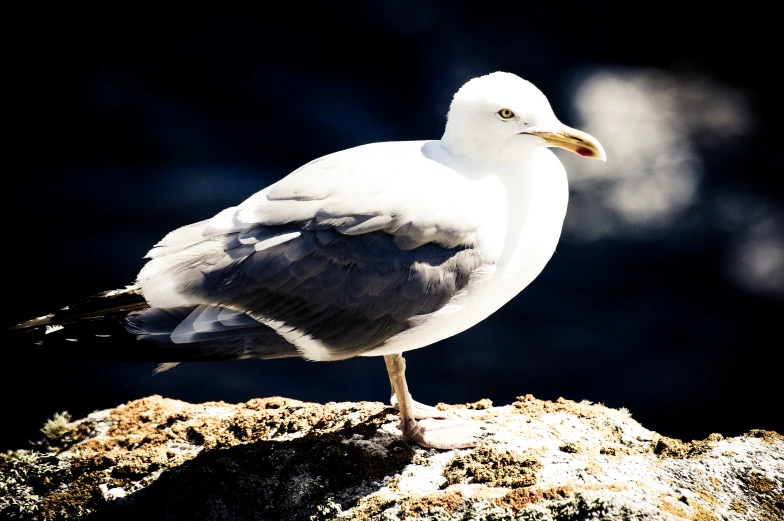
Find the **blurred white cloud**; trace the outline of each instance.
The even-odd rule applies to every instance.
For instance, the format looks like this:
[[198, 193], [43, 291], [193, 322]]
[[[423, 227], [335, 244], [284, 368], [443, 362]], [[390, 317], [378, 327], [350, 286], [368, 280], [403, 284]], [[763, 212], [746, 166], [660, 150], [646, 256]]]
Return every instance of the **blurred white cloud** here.
[[600, 139], [607, 152], [608, 163], [591, 162], [561, 154], [569, 175], [574, 200], [566, 225], [566, 233], [577, 239], [595, 239], [610, 235], [658, 231], [672, 225], [695, 201], [703, 173], [697, 146], [719, 146], [750, 131], [752, 122], [745, 98], [734, 90], [705, 78], [684, 78], [659, 70], [618, 70], [596, 72], [585, 76], [575, 84], [574, 103], [580, 121], [578, 126]]
[[[724, 261], [726, 276], [748, 291], [776, 296], [784, 295], [784, 208], [778, 203], [753, 193], [746, 186], [735, 186], [714, 194], [702, 193], [702, 184], [705, 174], [700, 153], [715, 153], [752, 131], [754, 122], [747, 101], [740, 92], [707, 78], [678, 76], [660, 70], [614, 70], [589, 73], [575, 83], [573, 99], [578, 118], [575, 124], [598, 138], [606, 149], [608, 163], [583, 160], [571, 154], [559, 154], [569, 175], [572, 198], [565, 226], [565, 235], [571, 240], [593, 240], [608, 237], [657, 237], [674, 229], [687, 231], [698, 226], [726, 234], [729, 247]], [[681, 219], [686, 211], [698, 204], [703, 205], [700, 219]]]
[[750, 291], [772, 295], [784, 295], [784, 209], [767, 199], [739, 190], [734, 190], [721, 193], [714, 198], [713, 205], [717, 225], [722, 229], [732, 234], [733, 239], [729, 253], [725, 259], [725, 269], [734, 281]]

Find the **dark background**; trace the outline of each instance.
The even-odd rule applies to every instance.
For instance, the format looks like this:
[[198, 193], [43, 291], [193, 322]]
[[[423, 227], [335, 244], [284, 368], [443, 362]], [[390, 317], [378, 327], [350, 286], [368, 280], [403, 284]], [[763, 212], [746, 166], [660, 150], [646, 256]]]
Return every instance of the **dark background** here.
[[[17, 36], [6, 50], [6, 165], [3, 190], [4, 326], [41, 315], [97, 292], [132, 283], [149, 248], [171, 229], [213, 216], [316, 157], [366, 142], [440, 138], [451, 95], [469, 78], [502, 69], [529, 79], [547, 94], [562, 122], [594, 132], [608, 150], [607, 171], [559, 155], [576, 181], [565, 232], [554, 259], [530, 287], [483, 323], [456, 337], [408, 354], [409, 383], [415, 398], [426, 403], [475, 401], [485, 396], [502, 405], [527, 392], [544, 399], [562, 397], [627, 407], [645, 426], [672, 437], [701, 438], [714, 431], [733, 436], [754, 428], [782, 430], [779, 352], [781, 348], [784, 184], [779, 121], [781, 86], [772, 80], [764, 13], [695, 9], [683, 5], [592, 2], [290, 3], [241, 11], [113, 4], [109, 10], [37, 7], [6, 19]], [[388, 382], [381, 358], [360, 358], [331, 364], [290, 360], [191, 364], [151, 377], [152, 364], [110, 362], [11, 346], [0, 344], [0, 376], [4, 418], [0, 449], [23, 448], [52, 413], [66, 409], [76, 417], [154, 393], [189, 401], [222, 400], [235, 402], [272, 394], [313, 401], [388, 400]], [[634, 175], [636, 149], [647, 162], [666, 159], [649, 136], [623, 124], [645, 101], [674, 92], [681, 98], [671, 127], [689, 138], [686, 154], [699, 188], [665, 220], [636, 219], [633, 204], [620, 219], [607, 204], [614, 179], [584, 177], [581, 168]], [[668, 78], [662, 86], [643, 80], [643, 99], [618, 108], [620, 98], [600, 90], [620, 119], [596, 123], [580, 106], [581, 85], [600, 74], [616, 75], [622, 88], [636, 88], [635, 77]], [[683, 130], [691, 115], [711, 122]], [[621, 153], [618, 142], [625, 134], [635, 147]], [[729, 105], [736, 117], [712, 118]], [[711, 94], [694, 102], [694, 92]]]

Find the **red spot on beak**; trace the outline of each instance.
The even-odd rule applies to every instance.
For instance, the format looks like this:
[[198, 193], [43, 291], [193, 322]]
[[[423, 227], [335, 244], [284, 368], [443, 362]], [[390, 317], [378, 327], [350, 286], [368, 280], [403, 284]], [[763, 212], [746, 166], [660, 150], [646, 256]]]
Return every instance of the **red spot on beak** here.
[[589, 149], [584, 147], [578, 147], [576, 151], [578, 154], [584, 157], [591, 157], [595, 154]]

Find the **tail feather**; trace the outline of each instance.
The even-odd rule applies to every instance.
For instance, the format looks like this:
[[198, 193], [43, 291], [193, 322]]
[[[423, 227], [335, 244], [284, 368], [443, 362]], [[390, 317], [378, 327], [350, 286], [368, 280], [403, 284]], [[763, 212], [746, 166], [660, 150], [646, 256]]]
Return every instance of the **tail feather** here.
[[217, 306], [183, 306], [168, 308], [150, 308], [137, 284], [124, 289], [104, 292], [45, 316], [30, 320], [12, 327], [7, 332], [8, 338], [17, 343], [111, 360], [160, 363], [155, 373], [167, 370], [181, 362], [228, 360], [250, 358], [266, 359], [301, 356], [297, 349], [270, 328], [242, 313]]
[[123, 289], [106, 291], [83, 300], [71, 306], [67, 306], [53, 313], [26, 321], [20, 324], [12, 326], [9, 330], [29, 329], [50, 324], [63, 324], [83, 320], [104, 318], [116, 315], [126, 316], [130, 312], [148, 307], [147, 303], [141, 293], [140, 285], [130, 285]]
[[165, 371], [169, 370], [179, 365], [179, 362], [168, 362], [166, 363], [159, 363], [153, 371], [153, 374], [158, 374]]

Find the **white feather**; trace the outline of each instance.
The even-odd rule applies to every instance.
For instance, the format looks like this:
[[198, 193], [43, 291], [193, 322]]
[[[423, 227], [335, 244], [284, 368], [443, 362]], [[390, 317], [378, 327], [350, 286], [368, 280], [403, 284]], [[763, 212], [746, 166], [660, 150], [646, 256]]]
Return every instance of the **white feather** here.
[[45, 333], [43, 334], [47, 335], [58, 331], [64, 329], [64, 326], [60, 325], [47, 325], [45, 328]]
[[[441, 309], [429, 315], [411, 318], [411, 327], [368, 355], [378, 355], [418, 348], [463, 331], [491, 314], [527, 286], [542, 270], [556, 249], [566, 210], [568, 191], [565, 171], [542, 138], [528, 131], [557, 133], [563, 129], [543, 94], [531, 84], [511, 74], [495, 73], [469, 82], [455, 95], [442, 140], [376, 143], [345, 150], [314, 160], [232, 208], [228, 208], [209, 220], [171, 232], [148, 255], [151, 259], [137, 278], [147, 301], [155, 307], [195, 304], [180, 289], [184, 282], [176, 278], [179, 266], [210, 259], [192, 272], [198, 274], [224, 268], [246, 253], [242, 245], [232, 258], [223, 254], [228, 242], [222, 234], [238, 233], [233, 238], [253, 253], [290, 241], [286, 256], [296, 259], [299, 231], [268, 237], [263, 231], [298, 225], [308, 229], [330, 226], [346, 235], [383, 231], [394, 236], [397, 246], [405, 251], [433, 241], [450, 249], [464, 244], [479, 250], [487, 264], [472, 275], [469, 284]], [[307, 359], [326, 360], [335, 358], [328, 346], [282, 322], [256, 317], [297, 347]], [[203, 317], [204, 324], [194, 323], [204, 312], [203, 308], [184, 321], [171, 336], [174, 342], [188, 341], [203, 326], [222, 323], [221, 315]], [[497, 113], [502, 107], [514, 111], [516, 117], [503, 121]], [[186, 285], [200, 284], [196, 277]]]

